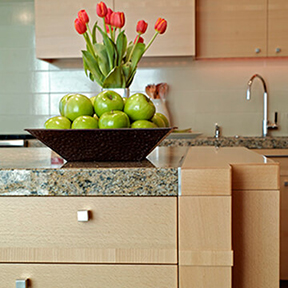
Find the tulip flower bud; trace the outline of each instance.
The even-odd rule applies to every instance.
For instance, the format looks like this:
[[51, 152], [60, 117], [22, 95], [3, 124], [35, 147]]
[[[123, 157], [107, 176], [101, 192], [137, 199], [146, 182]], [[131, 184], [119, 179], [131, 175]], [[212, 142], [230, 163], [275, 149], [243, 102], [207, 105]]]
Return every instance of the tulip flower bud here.
[[108, 11], [107, 8], [106, 4], [103, 2], [101, 2], [97, 4], [96, 9], [97, 15], [102, 18], [106, 16]]
[[125, 24], [125, 16], [123, 12], [113, 12], [111, 15], [110, 19], [111, 25], [117, 28], [122, 28]]
[[154, 28], [159, 34], [163, 34], [166, 30], [167, 26], [167, 22], [166, 20], [162, 18], [158, 18], [158, 19], [155, 24]]
[[74, 22], [74, 24], [76, 31], [80, 34], [84, 34], [87, 30], [86, 24], [82, 22], [79, 18], [76, 18]]
[[[139, 40], [137, 35], [136, 38], [134, 40], [133, 44], [140, 43], [144, 43], [144, 40], [140, 35]], [[138, 39], [138, 41], [136, 40]]]
[[137, 33], [142, 34], [144, 34], [146, 31], [148, 26], [148, 22], [147, 24], [144, 20], [139, 20], [141, 21], [138, 21], [136, 29]]
[[87, 24], [89, 22], [89, 18], [88, 15], [85, 10], [80, 10], [78, 13], [78, 19], [80, 20], [85, 24]]
[[111, 17], [112, 12], [113, 13], [112, 9], [108, 8], [107, 13], [105, 17], [105, 23], [109, 25], [111, 24], [111, 19], [110, 21]]

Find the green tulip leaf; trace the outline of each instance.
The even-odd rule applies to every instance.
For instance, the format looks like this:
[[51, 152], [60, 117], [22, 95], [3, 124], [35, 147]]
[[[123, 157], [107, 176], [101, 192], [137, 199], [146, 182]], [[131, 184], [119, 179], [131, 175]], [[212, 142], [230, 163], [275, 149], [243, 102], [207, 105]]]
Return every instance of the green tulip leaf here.
[[133, 47], [133, 43], [131, 40], [128, 46], [126, 51], [125, 62], [127, 62], [131, 53]]
[[126, 85], [125, 76], [123, 75], [122, 68], [118, 66], [116, 66], [108, 75], [104, 81], [102, 87], [105, 88], [126, 88]]
[[119, 67], [122, 63], [122, 60], [126, 50], [127, 46], [127, 38], [124, 32], [126, 31], [122, 31], [118, 36], [116, 42], [116, 47], [118, 54], [118, 65]]
[[117, 53], [116, 48], [114, 43], [109, 37], [106, 32], [105, 34], [102, 29], [97, 25], [97, 28], [100, 32], [102, 36], [104, 45], [106, 48], [107, 56], [108, 54], [109, 64], [110, 70], [112, 70], [117, 62]]
[[145, 44], [143, 43], [137, 43], [135, 49], [134, 49], [132, 57], [131, 56], [132, 70], [133, 70], [137, 68], [138, 63], [143, 55], [145, 51]]
[[94, 49], [98, 57], [98, 64], [99, 68], [104, 76], [106, 77], [109, 73], [110, 72], [109, 65], [108, 57], [105, 46], [103, 44], [99, 43], [95, 43], [94, 45]]
[[96, 35], [96, 31], [97, 23], [99, 22], [96, 21], [92, 29], [92, 42], [93, 44], [97, 43]]
[[132, 66], [131, 62], [129, 62], [125, 63], [125, 64], [121, 66], [123, 71], [123, 74], [125, 78], [126, 82], [127, 84], [127, 82], [130, 77], [132, 73]]
[[127, 82], [126, 83], [126, 88], [129, 88], [133, 81], [134, 77], [136, 73], [136, 69], [134, 69]]
[[[96, 81], [101, 87], [105, 78], [101, 72], [98, 66], [98, 62], [97, 61], [88, 51], [83, 51], [82, 49], [82, 55], [85, 62], [87, 66], [87, 68], [91, 73], [92, 74], [95, 81]], [[90, 78], [91, 80], [91, 77]]]

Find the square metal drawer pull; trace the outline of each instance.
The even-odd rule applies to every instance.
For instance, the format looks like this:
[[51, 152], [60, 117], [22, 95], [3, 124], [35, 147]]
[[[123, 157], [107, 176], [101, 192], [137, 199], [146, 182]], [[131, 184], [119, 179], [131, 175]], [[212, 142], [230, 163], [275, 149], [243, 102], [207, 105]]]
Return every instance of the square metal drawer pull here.
[[23, 280], [25, 279], [19, 279], [17, 280], [16, 281], [16, 288], [26, 288], [28, 287], [28, 283], [27, 279]]
[[77, 211], [77, 216], [78, 222], [87, 222], [89, 219], [89, 211], [87, 210], [81, 210]]

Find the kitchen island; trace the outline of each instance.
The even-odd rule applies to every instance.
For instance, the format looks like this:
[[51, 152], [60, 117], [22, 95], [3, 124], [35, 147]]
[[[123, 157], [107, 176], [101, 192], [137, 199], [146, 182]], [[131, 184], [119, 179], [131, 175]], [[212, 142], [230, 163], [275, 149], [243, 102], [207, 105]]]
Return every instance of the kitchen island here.
[[1, 283], [6, 287], [12, 286], [18, 278], [28, 287], [86, 287], [133, 288], [155, 287], [208, 288], [245, 287], [277, 288], [279, 281], [279, 164], [244, 148], [186, 147], [158, 147], [143, 162], [101, 163], [67, 163], [48, 148], [2, 148], [0, 156], [0, 229], [0, 255]]

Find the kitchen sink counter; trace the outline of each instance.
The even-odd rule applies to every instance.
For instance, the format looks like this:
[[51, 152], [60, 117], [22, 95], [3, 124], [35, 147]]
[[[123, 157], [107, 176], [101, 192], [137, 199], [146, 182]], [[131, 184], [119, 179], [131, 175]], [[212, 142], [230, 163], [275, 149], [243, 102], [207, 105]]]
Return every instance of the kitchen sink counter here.
[[188, 147], [161, 147], [154, 150], [149, 156], [147, 160], [139, 162], [104, 162], [100, 163], [94, 162], [66, 162], [48, 148], [2, 148], [0, 155], [0, 195], [4, 196], [19, 195], [82, 195], [132, 195], [136, 196], [140, 195], [151, 196], [169, 196], [178, 195], [178, 170], [187, 151]]
[[199, 137], [192, 139], [166, 139], [162, 141], [161, 146], [173, 147], [182, 146], [207, 146], [230, 147], [245, 147], [251, 149], [287, 149], [288, 145], [288, 137], [242, 137], [220, 137], [217, 139], [214, 137]]

